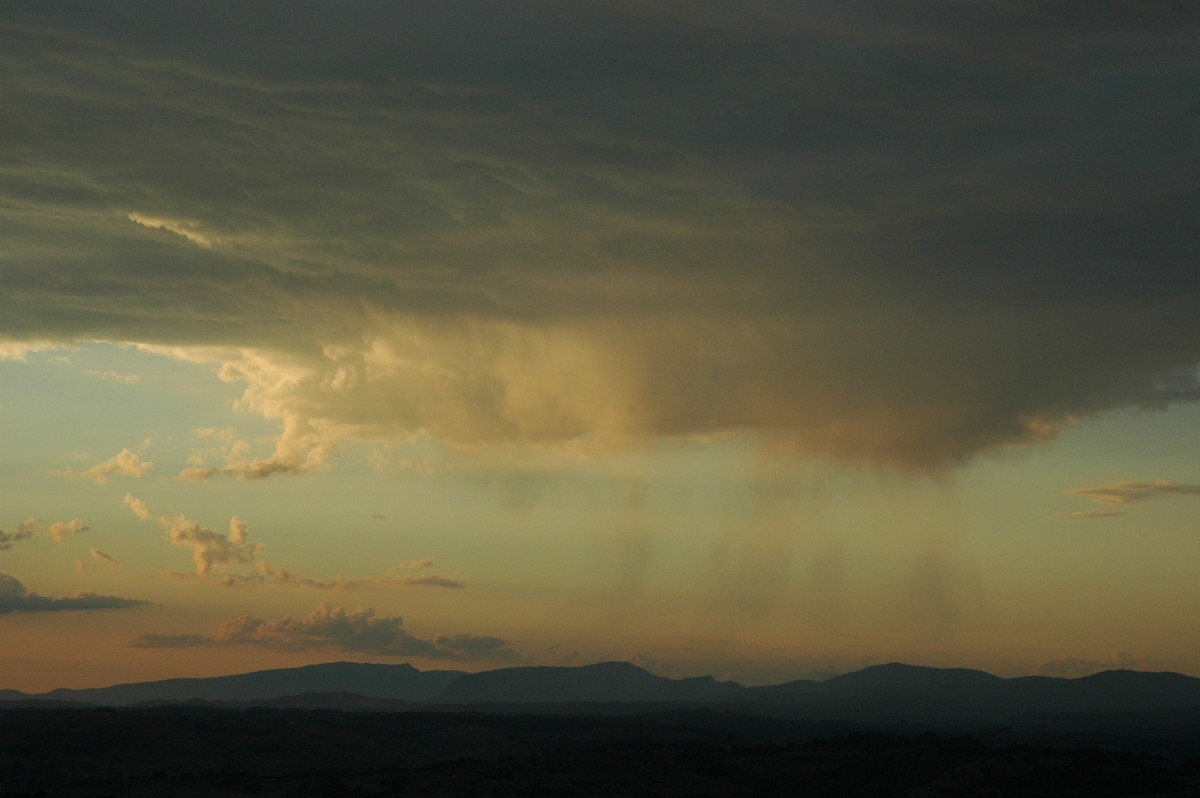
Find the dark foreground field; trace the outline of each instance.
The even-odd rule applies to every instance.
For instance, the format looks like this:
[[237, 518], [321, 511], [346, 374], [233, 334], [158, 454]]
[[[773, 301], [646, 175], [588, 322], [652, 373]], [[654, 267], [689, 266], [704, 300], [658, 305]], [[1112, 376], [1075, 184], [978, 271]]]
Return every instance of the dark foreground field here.
[[819, 724], [702, 710], [621, 717], [497, 714], [466, 712], [355, 713], [330, 711], [166, 707], [131, 709], [10, 709], [0, 712], [0, 796], [721, 796], [1200, 796], [1200, 759], [1128, 749], [1171, 745], [1171, 740], [1151, 737], [1120, 748], [1096, 743], [1095, 735], [1049, 745], [1002, 727], [976, 735], [855, 731], [832, 722]]

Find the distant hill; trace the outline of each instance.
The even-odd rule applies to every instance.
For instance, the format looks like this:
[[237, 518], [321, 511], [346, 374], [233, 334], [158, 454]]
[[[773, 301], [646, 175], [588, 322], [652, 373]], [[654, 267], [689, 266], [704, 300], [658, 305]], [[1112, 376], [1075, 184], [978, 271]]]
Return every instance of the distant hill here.
[[10, 690], [0, 691], [0, 707], [67, 702], [113, 706], [182, 703], [206, 704], [233, 708], [250, 706], [388, 712], [425, 708], [450, 711], [485, 705], [488, 712], [544, 712], [622, 714], [656, 711], [665, 705], [718, 708], [780, 717], [865, 722], [956, 723], [1056, 716], [1200, 711], [1200, 679], [1173, 673], [1110, 671], [1076, 679], [1033, 677], [1005, 679], [978, 670], [929, 668], [895, 663], [870, 667], [821, 682], [803, 680], [753, 688], [705, 677], [674, 679], [657, 676], [626, 662], [607, 662], [579, 667], [512, 667], [472, 674], [455, 671], [421, 671], [411, 666], [341, 662], [202, 679], [175, 679], [82, 690], [57, 689], [37, 696]]
[[352, 693], [363, 697], [417, 702], [429, 700], [464, 673], [459, 671], [421, 671], [408, 664], [381, 664], [338, 662], [283, 669], [274, 669], [221, 677], [172, 679], [85, 689], [58, 689], [34, 696], [8, 691], [0, 695], [0, 700], [39, 698], [113, 706], [123, 706], [153, 701], [253, 701], [309, 693]]
[[1173, 673], [1109, 671], [1078, 679], [1031, 677], [1004, 679], [978, 670], [933, 668], [890, 663], [835, 677], [824, 682], [794, 682], [777, 686], [753, 688], [727, 699], [739, 703], [771, 703], [814, 718], [933, 721], [1002, 719], [1043, 714], [1150, 712], [1200, 709], [1200, 679]]
[[734, 682], [718, 682], [710, 676], [675, 680], [656, 676], [628, 662], [605, 662], [581, 667], [514, 667], [466, 675], [452, 683], [433, 700], [437, 703], [463, 704], [468, 703], [630, 702], [711, 701], [746, 689]]

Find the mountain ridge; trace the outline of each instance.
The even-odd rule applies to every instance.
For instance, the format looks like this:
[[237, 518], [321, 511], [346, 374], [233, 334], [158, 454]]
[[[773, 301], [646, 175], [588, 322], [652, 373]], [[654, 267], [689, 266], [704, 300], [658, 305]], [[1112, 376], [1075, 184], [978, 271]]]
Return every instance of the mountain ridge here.
[[582, 666], [516, 666], [472, 673], [457, 671], [421, 671], [409, 664], [336, 662], [205, 678], [180, 678], [85, 689], [60, 688], [36, 695], [0, 689], [0, 708], [37, 705], [141, 706], [190, 703], [216, 707], [289, 706], [357, 711], [460, 710], [471, 708], [503, 712], [554, 710], [584, 712], [605, 707], [622, 712], [638, 707], [683, 705], [824, 719], [943, 721], [959, 719], [995, 719], [1043, 714], [1200, 710], [1200, 679], [1172, 672], [1107, 671], [1080, 678], [1038, 677], [1003, 678], [983, 671], [890, 663], [869, 667], [823, 681], [801, 680], [752, 688], [707, 676], [676, 679], [658, 676], [628, 662], [605, 662]]
[[[418, 702], [430, 699], [465, 672], [458, 671], [421, 671], [407, 663], [398, 664], [334, 662], [279, 669], [272, 669], [215, 677], [180, 678], [120, 684], [97, 688], [59, 688], [40, 694], [22, 694], [21, 698], [80, 702], [111, 706], [122, 706], [158, 700], [186, 700], [233, 701], [260, 700], [304, 693], [352, 692], [367, 698], [389, 699]], [[0, 703], [6, 696], [0, 693]]]

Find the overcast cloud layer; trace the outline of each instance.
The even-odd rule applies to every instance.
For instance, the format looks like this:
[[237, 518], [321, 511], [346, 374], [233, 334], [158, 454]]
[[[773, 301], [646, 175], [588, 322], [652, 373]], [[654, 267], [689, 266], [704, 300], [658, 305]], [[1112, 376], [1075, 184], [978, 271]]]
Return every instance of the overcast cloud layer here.
[[297, 4], [149, 3], [7, 3], [0, 15], [0, 149], [0, 352], [19, 355], [22, 343], [116, 340], [221, 368], [225, 379], [246, 382], [245, 407], [282, 420], [284, 432], [270, 460], [211, 464], [191, 476], [258, 476], [315, 467], [338, 442], [428, 434], [457, 445], [590, 439], [606, 442], [751, 429], [776, 442], [835, 457], [921, 468], [944, 468], [989, 447], [1051, 438], [1068, 421], [1118, 407], [1155, 407], [1198, 397], [1200, 286], [1198, 106], [1200, 11], [1187, 1], [1011, 2], [820, 2]]

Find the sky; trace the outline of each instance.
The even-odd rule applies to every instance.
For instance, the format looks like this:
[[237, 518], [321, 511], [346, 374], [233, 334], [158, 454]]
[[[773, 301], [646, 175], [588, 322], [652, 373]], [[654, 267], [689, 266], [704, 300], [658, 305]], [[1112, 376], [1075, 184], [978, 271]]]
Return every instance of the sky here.
[[630, 661], [668, 677], [708, 674], [752, 684], [825, 677], [888, 661], [1070, 677], [1117, 666], [1200, 674], [1195, 621], [1200, 555], [1200, 238], [1195, 234], [1200, 196], [1200, 6], [1183, 0], [769, 0], [283, 3], [13, 0], [0, 11], [0, 688], [35, 691], [346, 660], [411, 663], [424, 670]]

